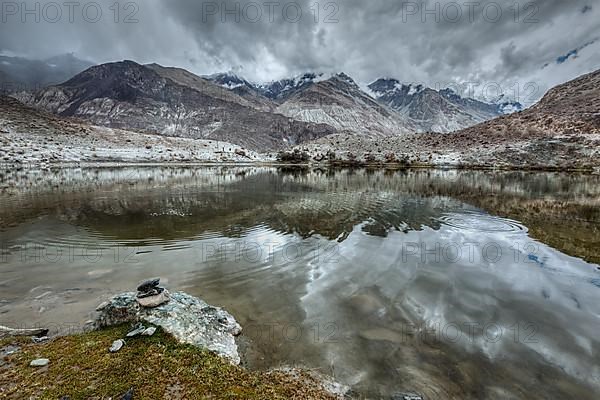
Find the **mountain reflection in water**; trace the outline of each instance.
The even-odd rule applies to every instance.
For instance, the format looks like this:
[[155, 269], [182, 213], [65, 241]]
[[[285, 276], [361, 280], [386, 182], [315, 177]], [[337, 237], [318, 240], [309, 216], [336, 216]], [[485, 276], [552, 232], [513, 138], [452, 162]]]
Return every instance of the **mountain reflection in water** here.
[[253, 368], [268, 368], [284, 364], [299, 364], [332, 374], [368, 398], [387, 398], [394, 393], [417, 392], [428, 398], [583, 398], [593, 398], [600, 389], [600, 342], [597, 334], [600, 318], [600, 176], [458, 171], [279, 170], [271, 168], [208, 168], [134, 167], [115, 168], [4, 171], [0, 178], [0, 246], [0, 325], [50, 325], [57, 331], [80, 328], [96, 305], [112, 294], [132, 289], [139, 280], [159, 275], [172, 290], [183, 290], [229, 310], [245, 328], [246, 363]]

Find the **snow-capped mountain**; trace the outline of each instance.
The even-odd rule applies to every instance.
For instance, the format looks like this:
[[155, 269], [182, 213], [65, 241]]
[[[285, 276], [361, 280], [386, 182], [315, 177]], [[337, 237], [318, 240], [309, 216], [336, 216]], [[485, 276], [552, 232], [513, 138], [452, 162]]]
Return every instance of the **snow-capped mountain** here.
[[221, 73], [205, 76], [203, 78], [232, 92], [245, 99], [257, 109], [268, 111], [272, 111], [275, 107], [269, 98], [265, 97], [257, 85], [243, 78], [232, 72], [228, 72], [226, 73]]
[[496, 105], [500, 114], [510, 114], [521, 111], [524, 109], [523, 105], [519, 102], [513, 99], [510, 99], [506, 94], [500, 94], [497, 98], [493, 99], [492, 103]]
[[288, 78], [264, 83], [253, 83], [231, 72], [221, 73], [205, 76], [204, 78], [225, 88], [233, 91], [237, 93], [241, 91], [250, 91], [273, 101], [281, 102], [286, 98], [303, 89], [317, 82], [327, 79], [324, 73], [305, 73], [292, 78]]
[[257, 90], [266, 97], [276, 101], [281, 101], [303, 89], [328, 78], [324, 73], [316, 73], [310, 72], [294, 77], [271, 82], [257, 86]]
[[15, 95], [27, 104], [55, 113], [87, 119], [99, 125], [157, 133], [170, 136], [223, 140], [253, 149], [275, 149], [317, 138], [333, 133], [353, 133], [367, 138], [409, 134], [422, 131], [451, 132], [491, 119], [516, 106], [505, 98], [499, 98], [497, 105], [462, 97], [449, 89], [437, 91], [420, 85], [405, 85], [394, 79], [379, 79], [364, 90], [347, 74], [306, 73], [296, 77], [263, 84], [256, 84], [233, 73], [216, 74], [203, 78], [181, 68], [164, 67], [157, 64], [140, 65], [131, 61], [98, 65], [88, 69], [64, 83], [35, 92]]
[[225, 73], [218, 73], [211, 75], [204, 76], [204, 78], [230, 90], [238, 88], [244, 86], [253, 87], [255, 86], [243, 78], [232, 72]]
[[471, 126], [507, 113], [521, 110], [520, 103], [505, 101], [500, 97], [498, 103], [487, 103], [477, 100], [460, 96], [451, 89], [436, 90], [422, 85], [410, 84], [404, 84], [394, 78], [381, 78], [372, 83], [368, 87], [374, 97], [379, 101], [397, 112], [420, 132], [430, 131], [444, 133], [451, 132]]
[[346, 131], [365, 135], [366, 137], [413, 133], [415, 129], [392, 110], [378, 102], [359, 88], [352, 78], [342, 72], [328, 78], [324, 75], [306, 74], [300, 79], [288, 80], [286, 85], [276, 86], [282, 89], [279, 93], [280, 104], [275, 111], [294, 119], [309, 122], [327, 124], [340, 131]]
[[274, 106], [274, 112], [282, 114], [295, 120], [329, 125], [337, 130], [363, 134], [367, 136], [375, 136], [410, 133], [416, 131], [392, 110], [380, 104], [376, 100], [360, 89], [353, 79], [344, 73], [331, 74], [309, 72], [297, 76], [263, 84], [254, 84], [233, 74], [216, 74], [206, 78], [245, 97], [240, 91], [252, 93], [256, 96], [260, 96], [271, 101]]
[[488, 120], [503, 114], [511, 113], [522, 109], [521, 105], [501, 95], [493, 102], [485, 102], [461, 96], [450, 89], [436, 90], [417, 84], [404, 84], [396, 79], [382, 78], [370, 84], [366, 90], [361, 90], [351, 77], [343, 73], [337, 74], [329, 74], [309, 72], [297, 76], [263, 84], [255, 84], [232, 73], [218, 74], [207, 77], [211, 81], [228, 89], [245, 98], [269, 100], [274, 104], [273, 110], [295, 119], [328, 124], [339, 130], [344, 130], [369, 134], [389, 134], [430, 131], [444, 133], [456, 131]]

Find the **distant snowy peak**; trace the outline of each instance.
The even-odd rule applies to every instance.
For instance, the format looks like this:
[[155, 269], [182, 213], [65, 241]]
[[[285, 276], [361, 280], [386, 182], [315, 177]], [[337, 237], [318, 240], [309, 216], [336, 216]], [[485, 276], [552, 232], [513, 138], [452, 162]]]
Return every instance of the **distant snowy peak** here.
[[[421, 84], [411, 83], [404, 83], [394, 78], [381, 78], [362, 89], [352, 78], [343, 72], [335, 73], [308, 72], [293, 77], [262, 84], [254, 84], [234, 74], [217, 74], [207, 78], [245, 98], [256, 96], [269, 103], [280, 113], [295, 119], [307, 122], [328, 124], [342, 131], [363, 132], [367, 126], [373, 131], [385, 135], [398, 132], [415, 131], [452, 132], [496, 117], [503, 114], [521, 110], [521, 105], [506, 98], [498, 98], [498, 102], [484, 102], [463, 96], [449, 88], [436, 90]], [[361, 128], [355, 124], [358, 120], [363, 121]], [[369, 118], [379, 120], [374, 123]]]
[[307, 72], [291, 78], [287, 78], [259, 85], [255, 85], [255, 88], [264, 96], [273, 100], [281, 100], [289, 97], [315, 84], [334, 79], [355, 87], [358, 87], [355, 81], [349, 76], [343, 72], [332, 74], [328, 74], [320, 72]]
[[510, 98], [504, 94], [502, 94], [490, 102], [497, 105], [498, 109], [501, 114], [513, 114], [511, 113], [522, 111], [524, 107], [521, 103], [515, 100]]
[[433, 89], [420, 84], [405, 84], [394, 78], [381, 78], [372, 83], [367, 87], [378, 101], [394, 110], [413, 124], [420, 131], [427, 131], [444, 133], [462, 129], [495, 117], [501, 114], [498, 105], [483, 102], [462, 96], [449, 88], [438, 90]]
[[219, 73], [203, 77], [206, 79], [221, 86], [231, 90], [232, 89], [238, 88], [243, 86], [254, 87], [254, 85], [248, 81], [231, 72], [225, 73]]
[[326, 79], [325, 74], [310, 72], [309, 73], [305, 73], [292, 78], [287, 78], [276, 81], [274, 81], [257, 86], [257, 88], [264, 96], [274, 100], [285, 98], [313, 84]]
[[506, 115], [509, 114], [522, 111], [524, 107], [520, 104], [522, 103], [514, 102], [509, 102], [505, 103], [497, 104], [501, 113]]
[[430, 93], [435, 92], [445, 99], [455, 104], [466, 106], [474, 107], [480, 110], [484, 109], [488, 112], [495, 111], [498, 115], [507, 114], [523, 110], [522, 104], [514, 100], [503, 94], [490, 101], [482, 101], [462, 96], [450, 88], [446, 88], [439, 90], [432, 89], [422, 85], [412, 83], [408, 84], [402, 83], [398, 80], [393, 78], [381, 78], [370, 84], [368, 87], [372, 95], [388, 104], [394, 108], [394, 105], [405, 104], [406, 100], [426, 92]]
[[381, 78], [367, 86], [370, 90], [376, 97], [389, 96], [399, 94], [407, 95], [410, 96], [415, 95], [425, 90], [425, 86], [418, 84], [402, 84], [399, 80], [392, 78]]
[[358, 88], [357, 83], [349, 76], [343, 72], [330, 74], [319, 72], [308, 72], [290, 78], [286, 78], [261, 84], [251, 82], [233, 73], [229, 72], [227, 73], [219, 73], [203, 77], [210, 81], [230, 90], [237, 90], [241, 88], [247, 88], [269, 99], [280, 101], [285, 99], [315, 84], [326, 81], [332, 80], [336, 80], [352, 86]]
[[358, 86], [356, 83], [351, 77], [346, 74], [342, 72], [332, 75], [330, 79], [336, 79], [350, 85], [358, 88]]

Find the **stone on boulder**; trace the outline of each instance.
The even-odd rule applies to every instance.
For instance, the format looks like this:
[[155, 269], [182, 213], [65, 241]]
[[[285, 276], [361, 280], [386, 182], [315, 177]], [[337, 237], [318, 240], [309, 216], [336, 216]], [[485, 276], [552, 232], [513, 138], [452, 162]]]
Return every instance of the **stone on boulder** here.
[[154, 279], [147, 280], [143, 282], [137, 287], [137, 291], [141, 293], [146, 293], [150, 292], [159, 288], [160, 280], [160, 278], [152, 278]]
[[202, 300], [182, 292], [175, 292], [170, 295], [170, 301], [153, 308], [142, 307], [137, 300], [136, 293], [131, 292], [118, 295], [97, 309], [99, 313], [95, 321], [95, 327], [100, 328], [135, 322], [144, 322], [160, 327], [166, 332], [171, 334], [179, 341], [210, 350], [227, 359], [235, 365], [241, 363], [235, 338], [241, 333], [242, 328], [228, 312], [220, 308], [211, 306]]
[[151, 308], [156, 307], [169, 301], [170, 297], [169, 298], [169, 293], [166, 289], [157, 294], [144, 297], [139, 297], [139, 293], [136, 298], [137, 302], [143, 307]]

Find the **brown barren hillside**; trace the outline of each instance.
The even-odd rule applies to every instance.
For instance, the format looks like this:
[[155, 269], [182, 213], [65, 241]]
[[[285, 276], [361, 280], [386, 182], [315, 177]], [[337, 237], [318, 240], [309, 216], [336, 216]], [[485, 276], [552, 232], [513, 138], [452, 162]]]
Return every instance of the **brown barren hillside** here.
[[494, 134], [498, 132], [509, 135], [538, 134], [546, 135], [553, 134], [600, 134], [600, 70], [591, 73], [587, 74], [552, 89], [535, 105], [524, 111], [494, 119], [463, 130], [458, 133], [476, 134], [489, 133]]
[[371, 140], [349, 135], [333, 135], [322, 138], [299, 148], [308, 152], [314, 160], [333, 160], [363, 164], [394, 163], [406, 165], [422, 165], [544, 169], [581, 169], [588, 170], [600, 168], [600, 69], [551, 89], [538, 104], [526, 110], [494, 119], [463, 130], [447, 134], [428, 133]]

